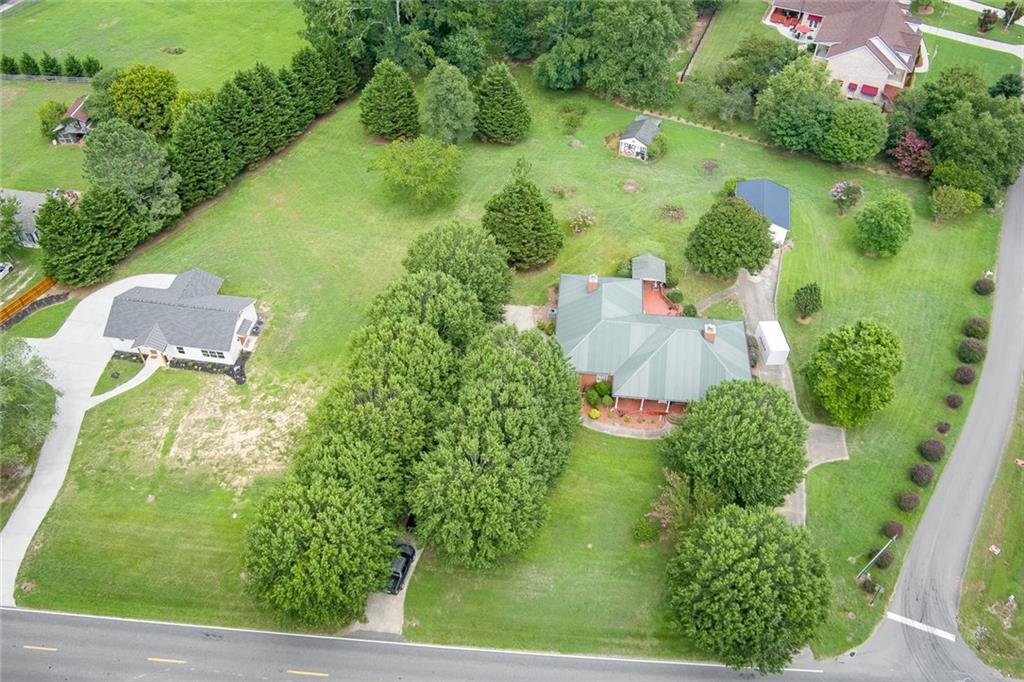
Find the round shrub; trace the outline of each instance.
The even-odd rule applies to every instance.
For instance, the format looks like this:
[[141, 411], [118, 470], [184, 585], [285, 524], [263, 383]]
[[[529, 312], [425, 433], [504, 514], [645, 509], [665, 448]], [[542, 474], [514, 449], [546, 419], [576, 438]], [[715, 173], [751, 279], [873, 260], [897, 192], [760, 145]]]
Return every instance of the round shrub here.
[[656, 541], [658, 534], [658, 523], [645, 515], [640, 517], [636, 522], [633, 530], [634, 538], [639, 542], [643, 543]]
[[606, 395], [601, 397], [601, 403], [604, 407], [608, 408], [612, 407], [614, 403], [614, 399], [610, 395]]
[[610, 395], [612, 389], [610, 380], [597, 381], [593, 386], [593, 389], [602, 397]]
[[919, 452], [925, 459], [931, 462], [936, 462], [942, 459], [945, 453], [945, 444], [941, 441], [933, 439], [929, 439], [922, 442], [919, 446]]
[[995, 284], [993, 280], [986, 278], [982, 278], [977, 280], [976, 280], [973, 286], [975, 292], [980, 295], [987, 296], [993, 293], [995, 288]]
[[910, 471], [910, 477], [913, 482], [920, 487], [927, 487], [932, 481], [934, 477], [934, 470], [929, 464], [923, 463], [918, 463], [913, 466]]
[[976, 375], [976, 370], [972, 367], [968, 365], [961, 365], [954, 372], [953, 378], [958, 384], [966, 386], [971, 384], [975, 381]]
[[600, 417], [600, 411], [595, 408], [591, 408], [588, 413], [589, 419], [595, 420]]
[[986, 339], [990, 330], [989, 321], [982, 317], [975, 316], [968, 319], [964, 326], [963, 331], [964, 335], [971, 338], [980, 339]]
[[982, 339], [967, 337], [960, 344], [957, 351], [958, 358], [963, 362], [972, 364], [980, 362], [985, 358], [987, 351], [986, 343]]
[[957, 409], [962, 406], [964, 400], [962, 395], [955, 393], [951, 393], [946, 396], [946, 403], [950, 408]]
[[586, 391], [586, 399], [588, 404], [592, 407], [596, 407], [600, 402], [600, 396], [595, 388], [592, 387]]
[[937, 432], [941, 434], [945, 434], [949, 432], [951, 427], [950, 423], [946, 421], [941, 421], [937, 423], [936, 428]]
[[695, 304], [686, 304], [683, 309], [684, 316], [691, 317], [697, 317], [698, 313]]
[[682, 292], [677, 290], [674, 290], [667, 293], [666, 296], [671, 302], [678, 305], [682, 303], [684, 299], [684, 296]]
[[875, 561], [874, 566], [880, 569], [886, 569], [894, 562], [894, 555], [890, 550], [886, 549], [879, 554], [879, 549], [875, 548], [870, 553], [869, 559], [879, 555]]
[[920, 503], [920, 497], [912, 492], [906, 491], [901, 493], [897, 501], [897, 504], [900, 509], [905, 512], [910, 512], [916, 509]]
[[898, 538], [903, 536], [904, 530], [903, 524], [897, 521], [890, 520], [883, 525], [882, 532], [883, 536], [889, 539], [896, 537]]
[[875, 581], [869, 578], [864, 578], [861, 583], [861, 586], [864, 591], [869, 594], [873, 594], [875, 592], [877, 585]]

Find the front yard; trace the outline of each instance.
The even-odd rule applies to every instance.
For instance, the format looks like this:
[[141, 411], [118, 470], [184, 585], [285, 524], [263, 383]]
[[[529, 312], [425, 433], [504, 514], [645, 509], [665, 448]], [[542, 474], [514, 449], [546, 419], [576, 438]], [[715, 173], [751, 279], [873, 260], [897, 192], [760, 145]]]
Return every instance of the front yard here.
[[[1007, 33], [1003, 33], [1001, 21], [989, 32], [983, 34], [977, 32], [977, 23], [980, 13], [942, 0], [934, 3], [934, 11], [930, 14], [924, 14], [919, 11], [915, 2], [913, 15], [926, 24], [953, 31], [990, 40], [1014, 44], [1024, 44], [1024, 27], [1018, 23], [1013, 25]], [[1002, 5], [999, 5], [999, 14], [1002, 15]]]
[[926, 33], [924, 40], [930, 59], [929, 71], [917, 74], [914, 78], [915, 84], [919, 85], [936, 78], [943, 69], [955, 66], [965, 66], [974, 65], [978, 67], [986, 83], [991, 85], [1001, 76], [1007, 73], [1021, 73], [1021, 59], [1014, 55], [968, 44]]
[[550, 497], [551, 517], [525, 553], [490, 570], [452, 569], [428, 552], [418, 564], [406, 601], [406, 638], [416, 641], [574, 653], [627, 654], [637, 656], [693, 657], [695, 653], [674, 629], [664, 602], [664, 570], [672, 546], [668, 539], [645, 547], [633, 538], [633, 524], [650, 506], [664, 480], [656, 441], [629, 440], [600, 434], [581, 428], [577, 434], [568, 467]]

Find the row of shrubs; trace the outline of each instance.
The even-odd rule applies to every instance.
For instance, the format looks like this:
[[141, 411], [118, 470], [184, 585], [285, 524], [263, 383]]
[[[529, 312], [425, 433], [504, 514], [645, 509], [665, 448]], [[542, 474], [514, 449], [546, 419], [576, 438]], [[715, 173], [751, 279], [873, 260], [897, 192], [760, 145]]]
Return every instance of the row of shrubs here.
[[5, 54], [0, 58], [0, 72], [9, 75], [34, 75], [80, 77], [92, 77], [102, 69], [102, 65], [95, 57], [88, 55], [80, 59], [73, 54], [68, 54], [61, 60], [44, 51], [38, 62], [31, 54], [25, 52], [18, 58]]
[[[963, 330], [964, 338], [957, 350], [957, 357], [964, 363], [955, 369], [952, 378], [958, 385], [967, 386], [976, 380], [976, 369], [970, 365], [983, 361], [987, 350], [985, 342], [990, 330], [989, 320], [979, 316], [973, 316], [964, 323]], [[908, 471], [910, 480], [919, 488], [925, 489], [934, 481], [936, 473], [934, 466], [942, 460], [946, 453], [946, 444], [942, 440], [931, 438], [922, 441], [918, 446], [918, 452], [925, 461], [914, 464]], [[922, 498], [915, 492], [906, 489], [898, 495], [896, 502], [898, 508], [905, 513], [911, 513], [919, 507]], [[901, 522], [889, 520], [881, 528], [885, 539], [900, 538], [905, 531]], [[980, 279], [975, 284], [975, 291], [981, 295], [989, 295], [994, 288], [992, 279]], [[959, 409], [965, 401], [960, 393], [948, 393], [945, 399], [946, 405], [952, 409]], [[895, 560], [890, 550], [885, 550], [874, 563], [881, 570], [886, 568]], [[935, 429], [941, 435], [949, 434], [951, 424], [944, 420], [937, 423]], [[862, 584], [866, 591], [873, 592], [876, 588], [874, 581], [867, 579]], [[872, 548], [869, 555], [873, 557], [881, 550]]]

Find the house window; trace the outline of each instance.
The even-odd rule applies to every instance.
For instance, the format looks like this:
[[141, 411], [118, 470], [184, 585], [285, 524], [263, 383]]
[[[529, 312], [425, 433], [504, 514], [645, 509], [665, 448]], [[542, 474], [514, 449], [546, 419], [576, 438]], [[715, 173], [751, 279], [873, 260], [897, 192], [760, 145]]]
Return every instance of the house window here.
[[185, 354], [185, 350], [184, 348], [180, 346], [176, 346], [177, 353], [182, 355]]
[[225, 357], [224, 353], [220, 351], [201, 349], [201, 353], [203, 357], [209, 358], [224, 359]]

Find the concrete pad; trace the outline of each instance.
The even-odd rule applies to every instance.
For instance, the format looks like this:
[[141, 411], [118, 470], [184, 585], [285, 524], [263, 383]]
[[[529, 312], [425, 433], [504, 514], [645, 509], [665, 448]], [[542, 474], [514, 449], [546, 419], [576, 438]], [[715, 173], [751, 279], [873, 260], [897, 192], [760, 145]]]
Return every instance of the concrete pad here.
[[505, 322], [512, 325], [519, 331], [526, 331], [535, 328], [536, 324], [533, 306], [509, 305], [505, 305]]

